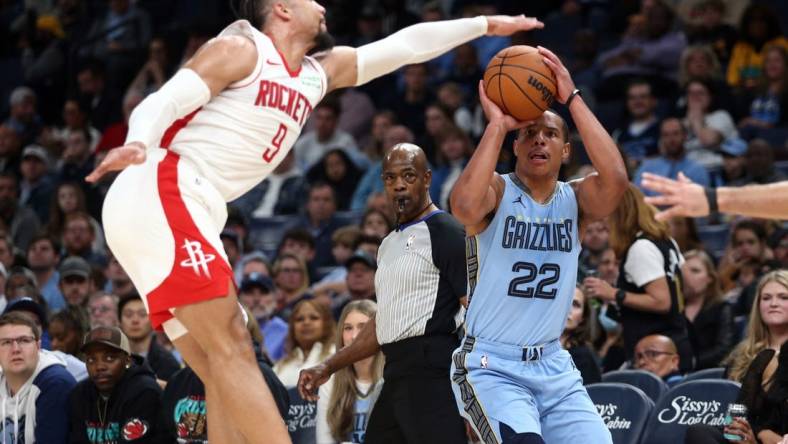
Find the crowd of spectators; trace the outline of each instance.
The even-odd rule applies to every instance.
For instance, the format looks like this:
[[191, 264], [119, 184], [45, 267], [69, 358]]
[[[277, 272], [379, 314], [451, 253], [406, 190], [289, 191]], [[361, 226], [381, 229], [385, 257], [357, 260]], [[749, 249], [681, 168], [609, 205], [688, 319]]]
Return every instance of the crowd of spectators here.
[[[656, 222], [638, 187], [644, 171], [675, 178], [681, 173], [707, 187], [770, 183], [788, 178], [788, 5], [780, 0], [565, 0], [540, 4], [510, 0], [326, 0], [328, 26], [340, 44], [363, 45], [413, 23], [495, 13], [537, 15], [546, 27], [523, 36], [479, 38], [429, 62], [406, 67], [361, 87], [334, 92], [318, 104], [292, 151], [267, 179], [228, 206], [230, 216], [221, 237], [235, 274], [239, 299], [252, 315], [261, 368], [270, 384], [279, 377], [282, 413], [291, 428], [316, 427], [318, 442], [338, 442], [350, 434], [363, 441], [363, 431], [350, 417], [367, 409], [380, 389], [381, 356], [355, 364], [323, 387], [320, 404], [308, 406], [313, 422], [294, 420], [297, 393], [291, 390], [300, 372], [352, 341], [360, 326], [376, 312], [375, 281], [377, 248], [397, 223], [380, 178], [382, 153], [396, 143], [409, 142], [423, 147], [432, 168], [431, 199], [448, 212], [451, 189], [471, 156], [485, 126], [476, 91], [486, 63], [498, 50], [513, 44], [544, 45], [560, 55], [589, 104], [618, 144], [633, 182], [616, 214], [586, 227], [578, 285], [562, 342], [571, 352], [586, 383], [598, 382], [604, 372], [622, 368], [645, 368], [672, 384], [693, 370], [726, 366], [731, 380], [755, 378], [779, 351], [788, 329], [788, 228], [778, 221], [707, 218]], [[0, 263], [0, 403], [16, 398], [19, 404], [2, 419], [0, 434], [52, 442], [45, 435], [71, 429], [71, 442], [106, 442], [124, 433], [141, 433], [151, 442], [199, 442], [205, 434], [204, 393], [167, 338], [151, 330], [143, 302], [103, 239], [101, 206], [113, 176], [91, 185], [82, 180], [111, 148], [123, 144], [131, 109], [165, 82], [205, 42], [233, 20], [231, 1], [93, 0], [0, 0]], [[591, 173], [583, 147], [574, 142], [572, 156], [561, 171], [563, 181]], [[507, 145], [499, 158], [500, 171], [510, 171], [515, 157]], [[128, 398], [128, 387], [144, 387], [146, 400]], [[45, 420], [19, 422], [23, 415], [47, 415]], [[637, 295], [618, 305], [618, 291]], [[784, 418], [757, 427], [783, 427]]]

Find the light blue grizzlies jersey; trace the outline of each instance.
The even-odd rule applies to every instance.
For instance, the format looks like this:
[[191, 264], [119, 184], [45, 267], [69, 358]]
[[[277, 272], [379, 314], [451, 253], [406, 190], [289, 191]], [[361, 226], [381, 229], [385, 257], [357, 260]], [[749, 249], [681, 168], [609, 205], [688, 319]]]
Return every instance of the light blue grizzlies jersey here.
[[570, 184], [558, 181], [554, 195], [543, 206], [532, 199], [519, 179], [513, 173], [503, 176], [505, 183], [504, 194], [497, 210], [488, 227], [482, 232], [466, 239], [469, 306], [466, 317], [466, 335], [491, 341], [519, 346], [544, 344], [560, 337], [570, 309], [576, 282], [580, 244], [578, 230], [579, 212], [574, 190]]

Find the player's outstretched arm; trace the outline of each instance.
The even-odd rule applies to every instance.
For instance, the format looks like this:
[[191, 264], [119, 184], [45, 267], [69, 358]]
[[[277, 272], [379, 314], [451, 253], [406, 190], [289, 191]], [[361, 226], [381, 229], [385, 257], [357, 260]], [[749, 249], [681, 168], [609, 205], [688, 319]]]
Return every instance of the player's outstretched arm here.
[[247, 38], [239, 36], [226, 36], [212, 39], [201, 47], [193, 57], [169, 80], [156, 92], [146, 97], [133, 111], [129, 120], [129, 129], [124, 146], [112, 149], [102, 163], [85, 179], [90, 182], [95, 182], [108, 172], [121, 170], [130, 165], [145, 162], [145, 149], [157, 146], [167, 128], [176, 120], [183, 117], [196, 110], [229, 85], [250, 75], [256, 65], [257, 53], [254, 43]]
[[502, 178], [495, 173], [495, 169], [503, 142], [508, 132], [525, 126], [530, 122], [518, 122], [512, 117], [503, 113], [500, 108], [487, 97], [484, 88], [483, 81], [479, 81], [479, 96], [482, 107], [488, 120], [487, 126], [478, 146], [467, 165], [458, 179], [451, 193], [450, 200], [453, 216], [466, 227], [467, 234], [471, 235], [482, 230], [486, 216], [496, 209], [503, 194], [504, 185]]
[[[788, 181], [764, 185], [753, 185], [741, 187], [721, 187], [716, 189], [716, 202], [719, 212], [761, 218], [788, 219]], [[683, 173], [679, 173], [679, 180], [674, 180], [649, 173], [644, 173], [642, 184], [644, 188], [662, 194], [658, 196], [646, 197], [646, 202], [655, 205], [668, 207], [656, 214], [657, 220], [665, 220], [675, 217], [699, 217], [709, 215], [710, 207], [706, 191], [702, 186], [691, 181]]]
[[360, 85], [391, 72], [405, 65], [425, 62], [439, 56], [457, 46], [484, 35], [507, 36], [519, 31], [526, 31], [544, 27], [543, 23], [534, 18], [520, 16], [481, 16], [473, 18], [421, 23], [407, 27], [385, 38], [358, 48], [338, 47], [319, 58], [329, 78], [329, 90]]
[[[575, 95], [569, 104], [569, 110], [592, 163], [598, 173], [589, 176], [579, 181], [577, 185], [578, 194], [577, 198], [581, 213], [586, 220], [595, 220], [604, 218], [615, 210], [628, 184], [628, 178], [624, 162], [615, 143], [579, 95]], [[538, 50], [544, 61], [557, 77], [557, 98], [564, 105], [576, 89], [567, 69], [556, 55], [549, 50], [540, 46]]]
[[381, 349], [377, 339], [375, 318], [372, 318], [365, 326], [350, 345], [338, 351], [321, 364], [305, 369], [300, 372], [297, 388], [302, 398], [311, 401], [316, 401], [319, 387], [327, 381], [333, 373], [358, 361], [374, 355]]

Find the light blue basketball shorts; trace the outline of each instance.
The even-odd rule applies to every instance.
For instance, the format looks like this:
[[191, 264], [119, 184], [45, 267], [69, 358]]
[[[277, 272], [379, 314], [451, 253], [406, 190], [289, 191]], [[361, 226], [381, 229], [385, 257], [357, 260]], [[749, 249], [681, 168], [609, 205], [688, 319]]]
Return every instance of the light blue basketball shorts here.
[[471, 337], [465, 337], [460, 347], [453, 352], [450, 376], [454, 393], [460, 412], [472, 425], [484, 444], [505, 443], [504, 438], [513, 434], [538, 433], [547, 444], [580, 443], [612, 444], [612, 438], [584, 387], [580, 373], [576, 368], [568, 352], [562, 348], [557, 340], [540, 347], [520, 347], [487, 341]]

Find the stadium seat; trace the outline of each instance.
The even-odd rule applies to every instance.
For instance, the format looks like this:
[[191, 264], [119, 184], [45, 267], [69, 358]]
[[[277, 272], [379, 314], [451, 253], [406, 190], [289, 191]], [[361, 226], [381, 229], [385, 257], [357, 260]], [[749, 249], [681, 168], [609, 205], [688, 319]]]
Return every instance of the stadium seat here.
[[710, 368], [697, 371], [686, 375], [682, 382], [692, 381], [702, 379], [724, 379], [725, 368], [719, 367], [717, 368]]
[[285, 232], [298, 222], [298, 216], [292, 215], [282, 215], [263, 218], [255, 218], [250, 221], [249, 226], [249, 240], [251, 247], [262, 251], [269, 257], [275, 257], [277, 249]]
[[729, 402], [734, 402], [739, 393], [740, 385], [733, 381], [721, 379], [715, 380], [703, 379], [680, 383], [665, 394], [658, 402], [649, 420], [642, 444], [683, 443], [687, 427], [691, 425], [702, 424], [713, 426], [723, 425]]
[[602, 382], [612, 382], [628, 384], [636, 387], [643, 391], [652, 401], [657, 402], [660, 398], [668, 389], [667, 384], [660, 378], [654, 374], [643, 370], [620, 370], [606, 373], [602, 375]]
[[724, 253], [729, 237], [729, 224], [717, 224], [713, 225], [698, 226], [697, 229], [698, 235], [705, 248], [718, 260]]
[[359, 225], [363, 217], [364, 213], [363, 211], [354, 211], [351, 210], [347, 211], [339, 211], [335, 213], [335, 218], [339, 221], [341, 226], [350, 225]]
[[616, 383], [597, 383], [586, 386], [586, 388], [600, 415], [611, 433], [614, 444], [629, 444], [638, 443], [646, 427], [648, 419], [654, 408], [654, 402], [641, 390], [628, 384]]

